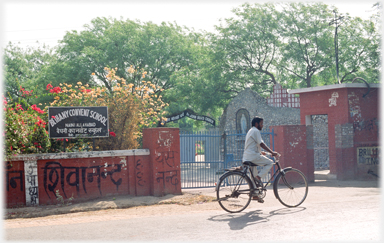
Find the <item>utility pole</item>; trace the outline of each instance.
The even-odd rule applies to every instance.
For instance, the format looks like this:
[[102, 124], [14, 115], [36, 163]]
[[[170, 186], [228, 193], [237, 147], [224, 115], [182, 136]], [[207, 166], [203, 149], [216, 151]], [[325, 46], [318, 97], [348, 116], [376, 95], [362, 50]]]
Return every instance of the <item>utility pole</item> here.
[[338, 51], [338, 39], [337, 30], [341, 23], [341, 20], [345, 17], [340, 15], [338, 17], [337, 15], [337, 11], [335, 10], [333, 11], [335, 15], [333, 20], [328, 24], [330, 25], [335, 24], [335, 36], [334, 38], [335, 48], [336, 66], [337, 80], [340, 85], [339, 74]]

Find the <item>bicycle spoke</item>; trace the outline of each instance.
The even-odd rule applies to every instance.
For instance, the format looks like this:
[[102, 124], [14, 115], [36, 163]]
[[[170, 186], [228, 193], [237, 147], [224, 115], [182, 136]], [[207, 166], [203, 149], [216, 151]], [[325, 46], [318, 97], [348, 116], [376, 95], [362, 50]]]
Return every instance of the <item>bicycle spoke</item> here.
[[288, 207], [294, 207], [298, 206], [303, 203], [306, 198], [308, 191], [308, 185], [305, 177], [303, 173], [295, 169], [291, 169], [284, 172], [286, 173], [279, 175], [276, 179], [274, 186], [274, 191], [276, 196], [280, 202], [284, 205]]
[[223, 177], [220, 181], [218, 186], [217, 195], [217, 199], [221, 207], [225, 210], [232, 213], [241, 211], [245, 209], [249, 205], [250, 201], [250, 193], [251, 185], [249, 180], [240, 173], [229, 173]]

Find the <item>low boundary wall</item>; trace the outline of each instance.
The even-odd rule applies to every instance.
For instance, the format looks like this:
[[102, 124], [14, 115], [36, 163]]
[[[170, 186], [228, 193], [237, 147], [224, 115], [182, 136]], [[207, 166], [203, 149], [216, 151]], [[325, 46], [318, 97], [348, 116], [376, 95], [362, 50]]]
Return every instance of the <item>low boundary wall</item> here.
[[30, 206], [43, 204], [58, 204], [56, 193], [60, 194], [65, 200], [72, 197], [74, 202], [116, 195], [147, 196], [162, 196], [168, 194], [181, 194], [180, 171], [180, 157], [179, 128], [152, 128], [143, 130], [143, 147], [146, 149], [90, 152], [62, 153], [54, 154], [35, 154], [15, 156], [11, 161], [6, 161], [5, 175], [6, 183], [6, 206], [10, 207], [22, 205]]

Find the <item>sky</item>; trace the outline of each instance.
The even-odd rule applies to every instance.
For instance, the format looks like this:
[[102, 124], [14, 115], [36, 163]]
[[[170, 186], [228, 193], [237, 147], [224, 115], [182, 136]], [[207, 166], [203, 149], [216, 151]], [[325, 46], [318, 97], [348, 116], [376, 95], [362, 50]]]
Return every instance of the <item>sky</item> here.
[[[31, 46], [37, 46], [44, 43], [50, 46], [56, 46], [58, 40], [62, 39], [66, 32], [73, 30], [82, 31], [85, 24], [89, 24], [91, 20], [97, 17], [111, 17], [119, 19], [123, 16], [123, 19], [138, 20], [145, 22], [151, 21], [157, 24], [164, 22], [176, 22], [178, 25], [196, 29], [194, 31], [203, 30], [210, 32], [215, 32], [214, 26], [220, 24], [219, 19], [223, 19], [233, 17], [232, 9], [239, 6], [243, 3], [247, 2], [251, 3], [256, 2], [263, 3], [259, 0], [223, 0], [219, 1], [215, 0], [178, 0], [180, 1], [172, 0], [161, 1], [149, 0], [142, 0], [108, 1], [86, 1], [82, 0], [76, 1], [69, 0], [65, 1], [60, 0], [48, 1], [2, 0], [0, 10], [1, 32], [1, 47], [4, 48], [9, 41], [22, 47]], [[373, 13], [372, 5], [378, 0], [366, 0], [362, 1], [350, 0], [332, 0], [334, 1], [325, 0], [324, 3], [335, 6], [339, 9], [340, 13], [348, 13], [355, 18], [357, 16], [367, 20]], [[36, 44], [37, 40], [41, 44]]]

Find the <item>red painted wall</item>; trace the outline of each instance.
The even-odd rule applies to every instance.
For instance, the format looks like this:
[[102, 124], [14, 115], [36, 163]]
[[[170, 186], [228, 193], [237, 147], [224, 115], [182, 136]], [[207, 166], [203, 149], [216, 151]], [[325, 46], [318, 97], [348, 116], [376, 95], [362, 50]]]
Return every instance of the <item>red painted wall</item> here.
[[[314, 181], [314, 170], [313, 157], [307, 155], [307, 142], [306, 125], [286, 125], [284, 126], [271, 126], [270, 130], [274, 129], [275, 137], [274, 136], [275, 151], [281, 154], [279, 162], [282, 168], [287, 167], [292, 167], [297, 169], [303, 172], [309, 181]], [[312, 157], [312, 161], [308, 160]]]
[[179, 128], [151, 128], [143, 131], [143, 147], [151, 150], [150, 161], [153, 161], [150, 168], [153, 176], [151, 179], [151, 195], [156, 196], [162, 196], [168, 194], [181, 194], [180, 163], [180, 143]]
[[[379, 109], [378, 104], [379, 98], [378, 89], [372, 89], [367, 95], [367, 89], [348, 89], [349, 113], [349, 123], [353, 123], [354, 141], [354, 148], [350, 150], [350, 154], [346, 155], [351, 157], [351, 161], [353, 162], [354, 174], [356, 178], [365, 180], [370, 179], [377, 179], [366, 172], [371, 171], [379, 175], [379, 168], [377, 163], [379, 162], [377, 153], [372, 154], [371, 156], [374, 160], [365, 164], [359, 163], [359, 148], [374, 147], [379, 147]], [[347, 166], [352, 166], [352, 164], [348, 164]]]
[[349, 118], [348, 122], [353, 124], [354, 130], [354, 141], [356, 145], [378, 144], [378, 135], [379, 131], [378, 122], [378, 89], [375, 89], [369, 93], [366, 97], [362, 97], [368, 90], [357, 89], [359, 90], [353, 90], [349, 89], [348, 92], [349, 109], [348, 110], [349, 114]]
[[105, 158], [59, 159], [54, 161], [50, 160], [38, 160], [38, 166], [39, 204], [46, 204], [57, 203], [55, 194], [57, 189], [63, 198], [69, 198], [73, 195], [76, 200], [86, 200], [100, 197], [118, 195], [125, 195], [129, 194], [129, 187], [127, 157], [123, 158], [117, 158], [107, 157]]
[[[136, 152], [132, 150], [122, 151], [124, 153], [104, 152], [99, 157], [95, 155], [99, 152], [91, 152], [68, 154], [44, 154], [23, 156], [24, 160], [37, 161], [38, 204], [57, 204], [56, 191], [65, 199], [73, 197], [73, 202], [118, 195], [147, 196], [151, 195], [158, 196], [169, 194], [181, 194], [180, 169], [180, 152], [179, 129], [156, 128], [154, 129], [145, 129], [143, 136], [143, 145], [145, 149]], [[26, 205], [26, 189], [24, 161], [12, 161], [12, 166], [8, 165], [5, 171], [6, 183], [6, 206]]]
[[[366, 146], [378, 146], [378, 94], [379, 90], [373, 87], [370, 92], [364, 99], [362, 95], [367, 93], [367, 88], [344, 88], [314, 91], [305, 93], [300, 93], [300, 104], [301, 124], [306, 124], [306, 115], [328, 115], [329, 158], [330, 160], [330, 174], [336, 174], [338, 179], [345, 179], [362, 178], [362, 174], [366, 174], [367, 167], [357, 165], [357, 147]], [[335, 126], [339, 124], [349, 124], [353, 124], [353, 139], [354, 147], [350, 148], [336, 148], [335, 137]]]
[[5, 174], [6, 186], [6, 190], [5, 194], [6, 202], [5, 202], [7, 206], [12, 206], [25, 205], [25, 182], [24, 165], [24, 161], [13, 161], [6, 163]]
[[[301, 124], [306, 124], [305, 120], [307, 115], [328, 115], [329, 154], [330, 164], [330, 174], [336, 174], [341, 168], [337, 168], [336, 158], [335, 139], [335, 124], [344, 124], [348, 122], [348, 108], [347, 89], [335, 89], [333, 90], [327, 90], [305, 93], [300, 93], [300, 108]], [[336, 99], [336, 105], [330, 105], [330, 99]], [[336, 91], [339, 97], [331, 97]]]

